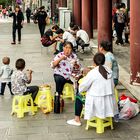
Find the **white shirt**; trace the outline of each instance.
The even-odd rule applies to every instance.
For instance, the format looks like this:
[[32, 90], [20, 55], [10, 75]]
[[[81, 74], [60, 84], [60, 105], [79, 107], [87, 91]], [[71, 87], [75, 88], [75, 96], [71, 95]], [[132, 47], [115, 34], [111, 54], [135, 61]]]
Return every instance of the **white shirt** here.
[[104, 66], [108, 72], [109, 73], [108, 75], [108, 79], [106, 79], [101, 75], [99, 71], [99, 67], [97, 67], [90, 71], [84, 79], [82, 83], [79, 86], [79, 91], [80, 93], [86, 91], [87, 93], [87, 95], [98, 97], [99, 95], [100, 97], [103, 96], [110, 95], [114, 93], [114, 89], [113, 78], [111, 69], [110, 69], [105, 66]]
[[63, 35], [63, 40], [70, 42], [74, 45], [72, 46], [77, 46], [76, 41], [76, 40], [72, 34], [70, 32], [66, 31], [65, 31]]
[[79, 32], [78, 30], [76, 36], [81, 38], [85, 43], [86, 44], [90, 43], [89, 42], [89, 37], [87, 33], [86, 32], [86, 31], [80, 29]]
[[10, 67], [9, 65], [3, 65], [0, 69], [0, 74], [1, 82], [11, 82], [11, 76], [13, 71]]

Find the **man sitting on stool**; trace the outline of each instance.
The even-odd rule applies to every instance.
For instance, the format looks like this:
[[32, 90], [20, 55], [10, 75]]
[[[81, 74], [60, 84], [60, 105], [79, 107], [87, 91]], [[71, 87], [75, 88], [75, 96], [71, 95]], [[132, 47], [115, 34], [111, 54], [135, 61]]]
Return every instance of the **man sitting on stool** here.
[[78, 25], [75, 25], [73, 29], [76, 34], [77, 50], [78, 50], [78, 46], [79, 44], [82, 48], [81, 54], [82, 53], [84, 53], [84, 48], [88, 46], [89, 46], [89, 37], [86, 31], [83, 30], [78, 27]]

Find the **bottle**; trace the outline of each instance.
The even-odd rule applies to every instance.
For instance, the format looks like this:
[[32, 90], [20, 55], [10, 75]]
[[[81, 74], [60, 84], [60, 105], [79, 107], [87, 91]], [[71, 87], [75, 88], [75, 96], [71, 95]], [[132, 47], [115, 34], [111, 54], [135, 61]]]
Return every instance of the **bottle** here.
[[54, 113], [60, 113], [60, 97], [58, 93], [58, 92], [55, 93], [54, 104]]
[[64, 112], [63, 111], [64, 105], [64, 100], [62, 96], [60, 96], [60, 113]]

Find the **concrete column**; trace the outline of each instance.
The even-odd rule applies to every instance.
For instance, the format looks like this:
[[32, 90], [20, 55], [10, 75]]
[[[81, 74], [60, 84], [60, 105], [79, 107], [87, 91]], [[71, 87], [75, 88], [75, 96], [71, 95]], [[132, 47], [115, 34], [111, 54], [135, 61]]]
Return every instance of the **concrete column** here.
[[97, 29], [97, 0], [93, 0], [93, 28], [96, 29]]
[[80, 26], [81, 28], [81, 0], [73, 0], [73, 11], [74, 23]]
[[82, 29], [86, 31], [91, 39], [93, 36], [93, 32], [92, 19], [93, 15], [92, 17], [92, 9], [91, 11], [92, 5], [92, 1], [90, 0], [82, 0]]
[[113, 42], [112, 41], [112, 17], [111, 19], [112, 15], [112, 0], [98, 0], [98, 46], [102, 40], [105, 40]]
[[140, 27], [139, 29], [140, 23], [140, 18], [138, 18], [138, 16], [140, 12], [140, 7], [139, 9], [140, 1], [140, 0], [131, 0], [130, 3], [130, 11], [131, 9], [130, 15], [131, 19], [130, 17], [130, 67], [131, 77], [130, 82], [131, 84], [140, 83]]

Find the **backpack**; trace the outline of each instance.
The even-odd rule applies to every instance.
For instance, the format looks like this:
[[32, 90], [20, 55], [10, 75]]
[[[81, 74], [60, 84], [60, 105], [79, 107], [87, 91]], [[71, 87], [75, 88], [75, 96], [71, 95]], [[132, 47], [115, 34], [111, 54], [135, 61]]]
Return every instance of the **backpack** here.
[[124, 13], [120, 11], [121, 12], [117, 13], [117, 22], [120, 23], [125, 23], [125, 17]]

